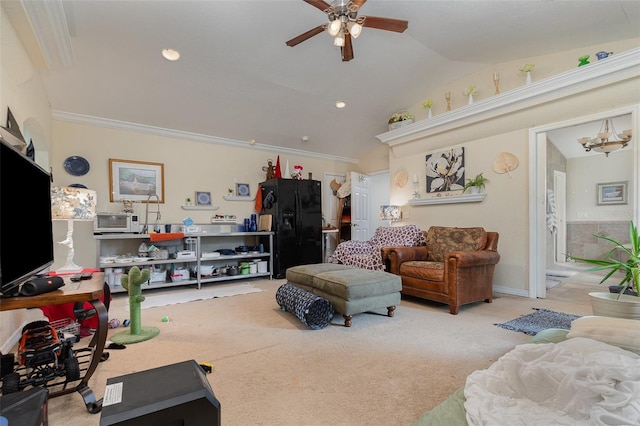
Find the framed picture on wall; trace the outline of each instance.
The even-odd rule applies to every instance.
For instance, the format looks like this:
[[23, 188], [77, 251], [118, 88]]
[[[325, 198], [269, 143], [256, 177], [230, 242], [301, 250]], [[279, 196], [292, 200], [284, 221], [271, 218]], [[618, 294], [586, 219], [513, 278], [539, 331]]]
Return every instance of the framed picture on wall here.
[[446, 192], [464, 189], [465, 175], [464, 147], [460, 147], [446, 151], [433, 153], [426, 155], [426, 193]]
[[250, 196], [250, 188], [249, 184], [243, 183], [237, 183], [236, 186], [236, 195], [239, 196]]
[[209, 192], [202, 192], [196, 191], [195, 194], [196, 205], [199, 206], [211, 206], [211, 193]]
[[146, 202], [153, 196], [151, 202], [155, 202], [155, 196], [157, 195], [159, 203], [164, 203], [164, 167], [163, 163], [157, 163], [116, 159], [109, 159], [110, 202], [128, 200]]
[[616, 205], [627, 204], [627, 187], [628, 181], [619, 181], [621, 182], [597, 183], [597, 205]]

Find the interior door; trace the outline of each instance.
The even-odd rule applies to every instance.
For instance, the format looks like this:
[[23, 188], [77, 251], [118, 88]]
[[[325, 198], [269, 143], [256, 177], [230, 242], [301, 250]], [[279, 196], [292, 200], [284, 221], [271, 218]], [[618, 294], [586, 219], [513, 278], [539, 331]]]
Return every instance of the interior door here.
[[370, 177], [366, 175], [354, 172], [351, 172], [351, 240], [365, 241], [369, 239], [371, 222], [370, 220], [369, 197], [369, 189]]

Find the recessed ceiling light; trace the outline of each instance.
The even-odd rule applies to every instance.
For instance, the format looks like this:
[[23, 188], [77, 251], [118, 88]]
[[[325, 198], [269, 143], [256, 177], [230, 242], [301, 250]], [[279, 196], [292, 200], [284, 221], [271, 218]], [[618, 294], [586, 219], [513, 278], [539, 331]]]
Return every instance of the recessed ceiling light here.
[[343, 101], [339, 100], [340, 101], [336, 101], [336, 108], [339, 108], [340, 109], [345, 107], [346, 105], [347, 104]]
[[170, 61], [175, 61], [179, 60], [180, 57], [180, 53], [176, 50], [168, 48], [162, 50], [162, 56], [166, 59]]

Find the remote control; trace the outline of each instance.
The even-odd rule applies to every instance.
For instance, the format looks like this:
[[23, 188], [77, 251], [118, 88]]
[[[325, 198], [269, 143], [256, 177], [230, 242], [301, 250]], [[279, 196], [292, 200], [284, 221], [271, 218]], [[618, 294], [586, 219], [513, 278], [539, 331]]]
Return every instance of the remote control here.
[[92, 277], [93, 273], [89, 272], [85, 273], [82, 273], [81, 275], [81, 279], [83, 280], [90, 279]]
[[81, 280], [82, 278], [82, 274], [75, 274], [71, 276], [70, 279], [73, 282], [77, 282]]

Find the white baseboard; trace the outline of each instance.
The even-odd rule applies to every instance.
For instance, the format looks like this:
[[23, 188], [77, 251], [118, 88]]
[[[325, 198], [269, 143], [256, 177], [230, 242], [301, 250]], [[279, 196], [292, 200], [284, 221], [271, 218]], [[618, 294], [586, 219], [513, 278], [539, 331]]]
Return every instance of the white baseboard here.
[[521, 289], [515, 289], [507, 287], [499, 286], [494, 286], [493, 289], [494, 292], [500, 293], [517, 296], [524, 297], [529, 297], [529, 293], [527, 290]]

